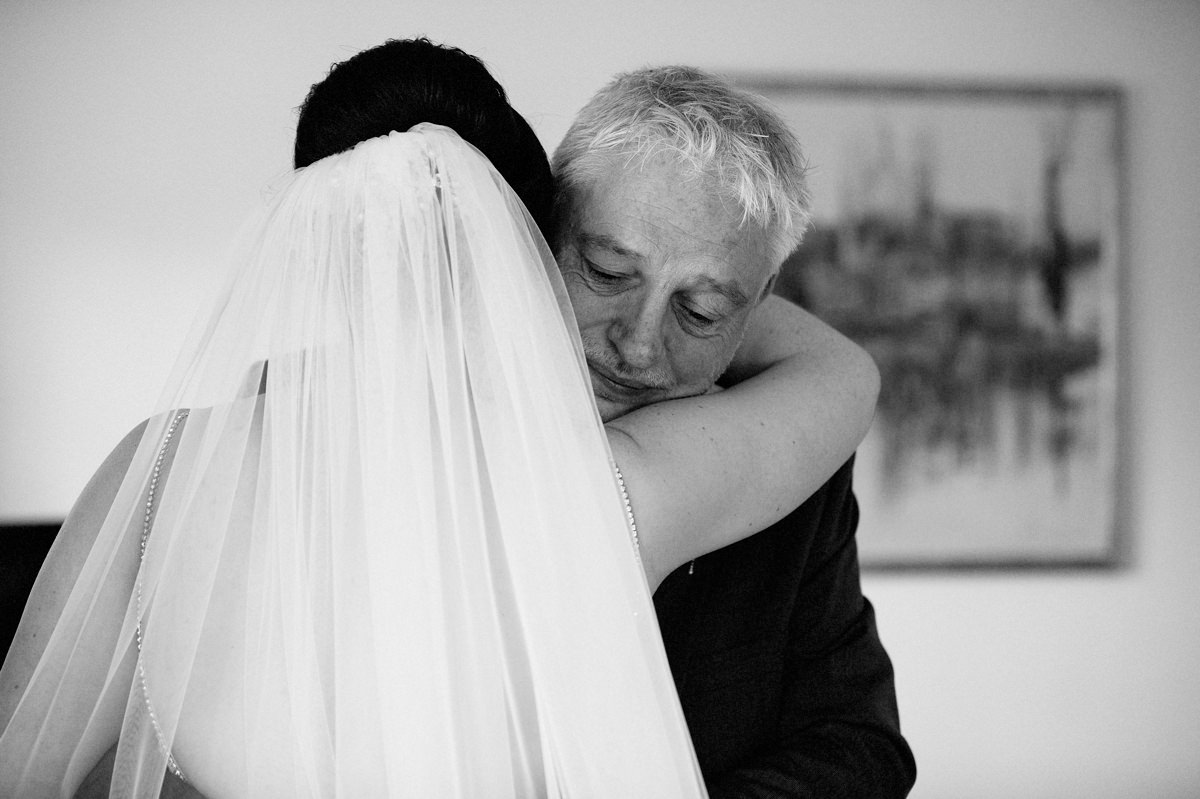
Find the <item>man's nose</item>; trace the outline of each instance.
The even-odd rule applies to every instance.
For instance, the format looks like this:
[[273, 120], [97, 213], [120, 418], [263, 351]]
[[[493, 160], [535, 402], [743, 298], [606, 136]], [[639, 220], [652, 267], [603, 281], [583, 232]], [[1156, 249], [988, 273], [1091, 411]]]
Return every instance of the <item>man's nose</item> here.
[[663, 325], [663, 309], [658, 307], [652, 300], [647, 298], [628, 305], [614, 322], [610, 329], [610, 339], [626, 365], [635, 369], [647, 369], [656, 365], [662, 355], [663, 349], [662, 329]]

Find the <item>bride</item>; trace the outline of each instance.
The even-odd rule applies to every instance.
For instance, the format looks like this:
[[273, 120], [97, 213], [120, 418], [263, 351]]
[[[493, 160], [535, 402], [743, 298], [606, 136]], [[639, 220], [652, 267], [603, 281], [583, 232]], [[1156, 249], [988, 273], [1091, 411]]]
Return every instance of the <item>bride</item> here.
[[[557, 268], [530, 212], [546, 225], [550, 183], [541, 146], [480, 63], [463, 53], [419, 40], [407, 44], [412, 69], [380, 80], [437, 85], [414, 116], [297, 170], [246, 229], [227, 285], [191, 334], [154, 416], [129, 434], [102, 465], [72, 510], [40, 575], [0, 677], [0, 794], [7, 796], [158, 796], [161, 790], [188, 790], [212, 797], [304, 796], [681, 797], [705, 795], [658, 634], [643, 554], [664, 570], [701, 553], [682, 531], [640, 527], [618, 466], [637, 442], [639, 411], [626, 416], [611, 448], [593, 401], [577, 331]], [[843, 366], [851, 345], [811, 322], [821, 350], [799, 369], [786, 341], [764, 350], [752, 329], [744, 351], [777, 353], [776, 363], [740, 365], [821, 389], [821, 429], [806, 431], [825, 445], [796, 481], [816, 486], [852, 452], [871, 414], [872, 381]], [[808, 424], [804, 407], [763, 408], [754, 377], [741, 394], [764, 442]], [[728, 504], [721, 485], [682, 487], [640, 468], [657, 520], [684, 496]], [[742, 524], [700, 534], [708, 550], [748, 534]], [[656, 438], [670, 433], [670, 402], [643, 416]], [[372, 102], [371, 86], [338, 87]], [[712, 419], [712, 436], [742, 436]], [[673, 445], [686, 452], [690, 436], [680, 430]], [[741, 504], [774, 498], [738, 496]]]

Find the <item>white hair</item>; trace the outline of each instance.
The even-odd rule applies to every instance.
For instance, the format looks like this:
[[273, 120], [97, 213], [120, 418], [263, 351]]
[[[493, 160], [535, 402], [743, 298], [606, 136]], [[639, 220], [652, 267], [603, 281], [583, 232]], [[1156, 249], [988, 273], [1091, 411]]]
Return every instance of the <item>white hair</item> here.
[[714, 178], [722, 192], [740, 204], [744, 221], [751, 220], [768, 232], [777, 266], [799, 244], [811, 218], [811, 204], [806, 182], [806, 168], [798, 141], [774, 110], [762, 98], [701, 70], [684, 66], [664, 66], [619, 74], [584, 106], [556, 150], [551, 164], [557, 183], [555, 204], [558, 225], [569, 225], [573, 198], [612, 166], [612, 156], [624, 156], [627, 163], [669, 153], [698, 174]]

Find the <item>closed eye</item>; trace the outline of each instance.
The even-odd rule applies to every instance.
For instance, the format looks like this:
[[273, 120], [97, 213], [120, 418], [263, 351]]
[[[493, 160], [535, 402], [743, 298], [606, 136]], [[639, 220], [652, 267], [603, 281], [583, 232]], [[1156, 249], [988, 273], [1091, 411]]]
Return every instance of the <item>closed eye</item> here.
[[594, 280], [602, 283], [611, 284], [617, 283], [628, 278], [628, 275], [611, 272], [600, 268], [587, 258], [583, 259], [588, 276]]
[[704, 312], [680, 302], [677, 306], [677, 314], [681, 324], [687, 332], [697, 336], [703, 336], [716, 333], [724, 316], [716, 315]]

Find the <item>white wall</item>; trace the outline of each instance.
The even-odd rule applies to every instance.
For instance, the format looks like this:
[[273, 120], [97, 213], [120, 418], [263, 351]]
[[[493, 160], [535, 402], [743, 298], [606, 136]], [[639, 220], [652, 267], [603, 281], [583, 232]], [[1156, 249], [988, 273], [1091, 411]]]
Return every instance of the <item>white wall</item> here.
[[865, 580], [897, 667], [903, 720], [921, 768], [915, 797], [1178, 797], [1200, 795], [1200, 514], [1200, 427], [1194, 422], [1200, 385], [1200, 268], [1200, 5], [1193, 2], [804, 2], [611, 0], [582, 8], [557, 0], [486, 4], [433, 0], [346, 4], [213, 2], [184, 4], [7, 0], [0, 9], [0, 521], [60, 517], [109, 447], [148, 410], [199, 297], [216, 280], [210, 266], [263, 185], [288, 166], [295, 105], [331, 63], [391, 36], [427, 34], [479, 54], [489, 63], [549, 146], [558, 140], [575, 108], [612, 72], [653, 62], [682, 61], [717, 69], [948, 77], [1110, 80], [1128, 89], [1130, 175], [1128, 309], [1131, 446], [1127, 453], [1133, 564], [1126, 570], [1099, 573], [871, 574]]

